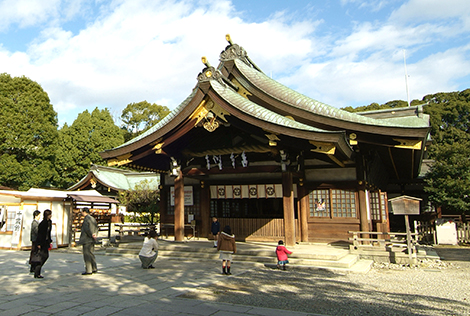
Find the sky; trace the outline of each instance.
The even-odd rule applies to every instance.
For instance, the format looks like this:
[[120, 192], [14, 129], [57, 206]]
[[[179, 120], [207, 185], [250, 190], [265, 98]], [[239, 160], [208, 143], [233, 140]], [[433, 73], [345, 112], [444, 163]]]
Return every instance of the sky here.
[[47, 93], [58, 116], [60, 126], [73, 123], [80, 112], [108, 108], [117, 125], [123, 109], [130, 103], [145, 101], [165, 106], [172, 110], [188, 96], [197, 83], [197, 75], [204, 67], [200, 58], [206, 56], [211, 65], [217, 66], [220, 52], [227, 46], [225, 35], [230, 34], [233, 42], [243, 47], [253, 62], [269, 76], [285, 85], [314, 99], [338, 108], [364, 106], [375, 102], [381, 104], [394, 100], [421, 99], [428, 94], [466, 90], [470, 85], [470, 1], [466, 0], [324, 0], [151, 0], [0, 0], [0, 72], [16, 77], [25, 76], [40, 84]]

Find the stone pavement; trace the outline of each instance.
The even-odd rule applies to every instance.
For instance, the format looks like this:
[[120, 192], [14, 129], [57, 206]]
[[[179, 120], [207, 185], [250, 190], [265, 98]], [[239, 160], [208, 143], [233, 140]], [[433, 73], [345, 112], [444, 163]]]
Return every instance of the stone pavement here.
[[0, 316], [15, 315], [131, 315], [209, 315], [220, 316], [243, 315], [267, 315], [272, 316], [288, 314], [294, 316], [314, 315], [314, 314], [230, 304], [224, 304], [206, 301], [178, 298], [178, 296], [195, 287], [210, 285], [224, 278], [229, 278], [258, 266], [247, 262], [234, 262], [232, 269], [233, 276], [221, 276], [220, 260], [195, 260], [191, 258], [174, 260], [159, 258], [155, 264], [156, 269], [145, 270], [140, 268], [140, 262], [137, 256], [106, 256], [103, 251], [97, 251], [98, 274], [84, 276], [80, 274], [84, 271], [83, 256], [79, 253], [60, 250], [52, 250], [43, 270], [44, 279], [35, 279], [29, 274], [28, 251], [20, 251], [0, 250]]

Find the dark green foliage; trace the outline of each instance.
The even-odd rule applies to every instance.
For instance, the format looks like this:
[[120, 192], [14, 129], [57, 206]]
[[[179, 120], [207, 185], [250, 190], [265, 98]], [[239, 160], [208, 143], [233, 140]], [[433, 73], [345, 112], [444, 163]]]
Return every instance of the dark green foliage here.
[[140, 101], [142, 102], [128, 104], [122, 112], [121, 119], [123, 123], [122, 129], [126, 132], [125, 139], [127, 141], [139, 135], [157, 123], [170, 113], [170, 111], [166, 106], [162, 106], [155, 104], [151, 104], [146, 101]]
[[[393, 100], [395, 101], [390, 101], [384, 104], [380, 105], [377, 103], [371, 103], [370, 105], [366, 106], [362, 106], [355, 108], [350, 107], [341, 108], [344, 110], [350, 112], [359, 112], [370, 111], [381, 110], [397, 108], [406, 107], [409, 105], [406, 101], [398, 100]], [[413, 106], [419, 105], [425, 103], [422, 101], [418, 100], [414, 100], [410, 102], [410, 105]]]
[[31, 187], [51, 187], [54, 175], [55, 148], [57, 143], [57, 114], [50, 103], [49, 97], [39, 84], [25, 77], [12, 77], [5, 73], [0, 75], [0, 126], [3, 126], [0, 130], [0, 183], [5, 186], [21, 190], [25, 190]]
[[57, 185], [62, 188], [66, 188], [74, 184], [87, 174], [92, 164], [106, 165], [106, 162], [100, 157], [99, 152], [116, 147], [124, 143], [123, 131], [115, 124], [107, 108], [103, 110], [96, 109], [90, 114], [87, 110], [78, 115], [78, 116], [71, 126], [66, 125], [60, 130], [59, 137], [60, 140], [57, 155], [57, 168], [58, 176], [56, 180]]
[[442, 206], [444, 210], [448, 210], [454, 213], [465, 213], [470, 211], [470, 135], [469, 125], [470, 115], [470, 88], [461, 92], [443, 93], [439, 93], [425, 96], [422, 100], [429, 103], [425, 107], [425, 112], [430, 115], [433, 143], [429, 150], [429, 157], [435, 160], [433, 167], [427, 175], [425, 180], [427, 184], [425, 191], [429, 193], [431, 202], [437, 206]]

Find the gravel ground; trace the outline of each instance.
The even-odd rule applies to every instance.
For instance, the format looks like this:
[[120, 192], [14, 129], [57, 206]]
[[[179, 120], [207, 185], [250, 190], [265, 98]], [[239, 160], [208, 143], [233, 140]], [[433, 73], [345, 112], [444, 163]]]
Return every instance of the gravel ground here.
[[327, 315], [470, 315], [470, 248], [435, 249], [444, 261], [423, 261], [417, 266], [407, 266], [391, 264], [376, 264], [368, 274], [334, 273], [322, 270], [305, 270], [297, 269], [293, 266], [287, 271], [265, 268], [258, 268], [238, 274], [235, 262], [232, 268], [236, 274], [216, 284], [206, 287], [201, 287], [181, 295], [180, 297], [261, 307], [273, 308]]

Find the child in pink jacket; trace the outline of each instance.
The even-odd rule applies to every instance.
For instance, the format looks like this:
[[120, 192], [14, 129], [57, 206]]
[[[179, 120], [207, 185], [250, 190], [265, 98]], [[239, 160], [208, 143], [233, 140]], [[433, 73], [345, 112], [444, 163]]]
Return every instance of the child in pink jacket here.
[[279, 240], [278, 245], [276, 248], [276, 253], [278, 262], [277, 266], [278, 270], [282, 264], [283, 271], [284, 270], [286, 270], [286, 264], [289, 263], [287, 254], [292, 254], [292, 252], [286, 249], [287, 248], [283, 245], [283, 241], [281, 240]]

